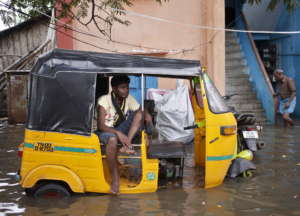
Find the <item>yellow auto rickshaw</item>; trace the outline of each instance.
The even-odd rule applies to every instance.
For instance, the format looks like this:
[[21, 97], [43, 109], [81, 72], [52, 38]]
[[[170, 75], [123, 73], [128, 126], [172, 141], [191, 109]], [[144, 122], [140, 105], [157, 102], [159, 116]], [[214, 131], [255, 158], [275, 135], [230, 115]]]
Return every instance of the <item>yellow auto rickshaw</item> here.
[[[195, 163], [204, 169], [204, 188], [211, 188], [222, 184], [232, 160], [235, 156], [237, 146], [236, 121], [212, 82], [206, 73], [202, 71], [199, 61], [183, 60], [89, 52], [55, 49], [40, 57], [31, 71], [28, 110], [28, 117], [26, 125], [24, 143], [20, 145], [21, 165], [18, 175], [21, 185], [28, 195], [38, 196], [46, 193], [59, 192], [64, 195], [68, 195], [72, 192], [77, 193], [93, 192], [100, 193], [109, 193], [111, 179], [107, 164], [105, 152], [92, 126], [94, 120], [96, 95], [109, 92], [108, 77], [118, 74], [125, 74], [139, 77], [141, 81], [142, 110], [144, 108], [145, 92], [144, 79], [149, 76], [186, 79], [190, 84], [192, 102], [195, 115], [195, 121], [198, 127], [195, 131], [194, 146]], [[134, 145], [137, 155], [119, 155], [120, 160], [127, 161], [132, 159], [139, 161], [140, 177], [132, 180], [121, 175], [120, 188], [120, 193], [136, 193], [153, 192], [157, 190], [160, 176], [160, 161], [164, 156], [175, 159], [182, 178], [184, 153], [184, 145], [179, 144], [172, 146], [172, 141], [158, 147], [153, 143], [153, 137], [141, 129], [140, 136], [140, 142]]]

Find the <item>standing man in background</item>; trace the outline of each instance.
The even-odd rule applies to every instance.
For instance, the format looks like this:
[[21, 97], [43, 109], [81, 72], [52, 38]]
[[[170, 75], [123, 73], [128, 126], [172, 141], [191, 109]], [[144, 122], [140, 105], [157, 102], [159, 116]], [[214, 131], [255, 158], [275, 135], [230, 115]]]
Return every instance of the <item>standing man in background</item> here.
[[276, 69], [274, 73], [274, 74], [276, 81], [276, 86], [275, 93], [276, 91], [275, 100], [275, 116], [277, 112], [278, 109], [279, 112], [283, 117], [285, 127], [294, 126], [295, 122], [291, 119], [290, 114], [294, 112], [296, 104], [296, 88], [295, 83], [293, 79], [284, 75], [282, 69]]

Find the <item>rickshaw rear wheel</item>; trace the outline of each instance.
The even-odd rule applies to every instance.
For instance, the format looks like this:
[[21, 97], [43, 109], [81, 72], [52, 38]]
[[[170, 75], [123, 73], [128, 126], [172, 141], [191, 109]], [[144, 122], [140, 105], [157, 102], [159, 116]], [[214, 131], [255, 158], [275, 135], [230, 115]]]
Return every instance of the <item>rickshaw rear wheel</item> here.
[[34, 193], [34, 189], [32, 188], [25, 188], [25, 194], [30, 197], [32, 197]]
[[34, 191], [30, 191], [32, 196], [35, 198], [66, 198], [71, 196], [71, 194], [69, 190], [64, 186], [62, 184], [56, 183], [47, 183], [42, 185], [35, 190]]

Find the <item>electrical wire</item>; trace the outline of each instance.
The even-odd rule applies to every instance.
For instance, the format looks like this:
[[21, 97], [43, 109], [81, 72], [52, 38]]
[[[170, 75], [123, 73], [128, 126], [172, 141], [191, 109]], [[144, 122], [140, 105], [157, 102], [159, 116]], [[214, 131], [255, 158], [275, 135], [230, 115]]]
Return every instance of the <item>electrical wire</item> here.
[[[193, 51], [198, 48], [211, 43], [212, 39], [216, 36], [216, 34], [207, 42], [202, 43], [198, 45], [194, 46], [190, 48], [186, 48], [178, 50], [172, 49], [173, 50], [167, 49], [155, 48], [138, 45], [112, 40], [105, 39], [100, 37], [97, 35], [84, 31], [79, 30], [68, 24], [56, 18], [54, 18], [54, 20], [63, 25], [66, 29], [71, 30], [78, 33], [96, 38], [107, 41], [120, 44], [142, 48], [151, 49], [157, 51], [165, 51], [169, 53], [166, 55], [176, 55], [182, 53], [190, 52]], [[112, 50], [95, 45], [89, 42], [84, 41], [66, 33], [50, 26], [47, 26], [73, 39], [78, 41], [89, 45], [99, 49], [108, 51], [120, 53], [116, 50]], [[31, 17], [34, 17], [24, 12], [11, 7], [7, 4], [1, 1], [0, 2], [7, 8], [13, 10], [24, 15]], [[40, 14], [45, 16], [49, 18], [53, 18], [52, 17], [45, 13], [37, 9], [33, 8], [32, 9]], [[21, 3], [20, 4], [26, 7], [28, 7], [28, 5]], [[95, 5], [99, 7], [101, 6]], [[123, 10], [123, 12], [127, 12], [125, 11]]]
[[[153, 16], [148, 15], [136, 12], [123, 10], [121, 9], [114, 8], [107, 6], [108, 7], [112, 10], [114, 11], [121, 12], [127, 14], [131, 14], [131, 15], [140, 17], [156, 21], [161, 22], [169, 23], [171, 24], [175, 24], [192, 28], [200, 29], [215, 30], [229, 32], [252, 33], [263, 34], [300, 34], [300, 31], [276, 31], [252, 30], [231, 29], [221, 27], [207, 26], [197, 25], [195, 24], [183, 23], [171, 20]], [[101, 6], [97, 5], [95, 6], [99, 7]]]
[[[72, 26], [56, 18], [53, 18], [53, 19], [64, 26], [65, 28], [81, 34], [93, 37], [99, 39], [115, 43], [131, 46], [140, 48], [151, 49], [155, 51], [164, 51], [168, 52], [168, 55], [175, 55], [177, 54], [189, 52], [194, 50], [195, 48], [192, 47], [204, 46], [202, 45], [207, 43], [205, 43], [195, 46], [191, 47], [193, 48], [175, 49], [170, 49], [156, 48], [139, 45], [132, 44], [124, 42], [122, 42], [114, 40], [110, 40], [102, 38], [97, 35], [84, 31], [84, 32], [75, 28]], [[40, 14], [50, 18], [52, 17], [45, 13], [41, 11], [34, 8], [32, 8], [32, 9]], [[0, 1], [1, 3], [6, 5], [6, 7], [9, 7], [9, 5]], [[26, 7], [28, 7], [29, 6], [22, 3], [19, 3], [22, 5]], [[75, 36], [71, 36], [69, 37], [73, 37]], [[13, 8], [8, 8], [11, 9]]]
[[[103, 38], [98, 35], [90, 33], [90, 32], [79, 30], [72, 26], [56, 18], [54, 18], [54, 20], [63, 25], [69, 29], [74, 31], [75, 32], [89, 36], [102, 40], [119, 44], [135, 47], [140, 48], [149, 49], [157, 51], [165, 51], [169, 52], [176, 51], [178, 50], [173, 50], [161, 48], [156, 48], [140, 45], [130, 43], [126, 42], [122, 42], [120, 41], [107, 39]], [[40, 14], [48, 17], [51, 18], [49, 15], [35, 8], [32, 8], [32, 9]], [[25, 4], [20, 2], [21, 5], [25, 7], [27, 7], [29, 6]]]

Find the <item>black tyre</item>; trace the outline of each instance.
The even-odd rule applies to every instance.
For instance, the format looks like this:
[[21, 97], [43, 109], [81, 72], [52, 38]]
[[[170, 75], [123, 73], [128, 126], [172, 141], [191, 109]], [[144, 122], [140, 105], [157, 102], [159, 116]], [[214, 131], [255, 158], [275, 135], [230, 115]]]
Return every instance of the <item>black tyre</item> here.
[[257, 143], [257, 147], [260, 151], [260, 149], [264, 149], [266, 145], [264, 141], [260, 141]]
[[71, 195], [70, 191], [64, 186], [60, 184], [56, 183], [46, 183], [48, 184], [44, 184], [39, 187], [32, 193], [33, 197], [38, 198], [63, 198], [70, 197]]
[[30, 197], [32, 197], [35, 191], [34, 188], [25, 188], [25, 194]]

